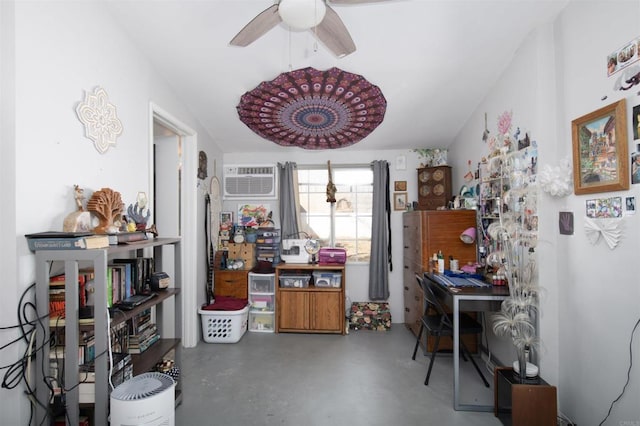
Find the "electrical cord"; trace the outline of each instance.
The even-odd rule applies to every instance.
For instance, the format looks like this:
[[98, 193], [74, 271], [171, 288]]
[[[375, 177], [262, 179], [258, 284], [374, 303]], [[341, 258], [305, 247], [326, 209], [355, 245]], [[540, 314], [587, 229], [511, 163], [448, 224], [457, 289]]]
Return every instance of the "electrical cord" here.
[[636, 322], [632, 330], [629, 345], [629, 357], [630, 355], [629, 365], [627, 373], [627, 378], [622, 390], [618, 397], [613, 400], [605, 417], [598, 425], [601, 426], [606, 422], [612, 411], [613, 407], [621, 398], [623, 396], [630, 381], [630, 376], [633, 364], [633, 343], [635, 332], [640, 324], [640, 317]]

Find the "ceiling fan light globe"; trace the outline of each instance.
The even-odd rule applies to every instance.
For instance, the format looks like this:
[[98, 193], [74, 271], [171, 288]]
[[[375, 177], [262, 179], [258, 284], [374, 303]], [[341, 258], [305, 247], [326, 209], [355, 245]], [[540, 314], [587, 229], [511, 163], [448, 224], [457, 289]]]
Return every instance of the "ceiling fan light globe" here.
[[323, 20], [326, 13], [326, 6], [323, 0], [281, 0], [278, 8], [278, 12], [283, 21], [293, 29], [300, 30], [304, 30], [312, 28], [316, 26]]

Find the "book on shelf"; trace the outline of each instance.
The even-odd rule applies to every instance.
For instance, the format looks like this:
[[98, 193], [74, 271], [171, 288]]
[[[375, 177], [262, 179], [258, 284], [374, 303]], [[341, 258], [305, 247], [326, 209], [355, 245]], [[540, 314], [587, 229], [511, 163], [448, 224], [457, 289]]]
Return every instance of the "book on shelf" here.
[[144, 241], [148, 239], [146, 232], [139, 231], [137, 232], [125, 232], [114, 234], [108, 234], [110, 245], [114, 245]]
[[60, 232], [51, 231], [24, 235], [27, 240], [29, 249], [33, 251], [40, 250], [81, 250], [103, 248], [109, 247], [109, 239], [107, 235], [98, 235], [90, 233]]
[[[131, 277], [129, 286], [131, 287], [129, 295], [130, 296], [143, 293], [149, 286], [149, 280], [154, 269], [153, 257], [138, 257], [136, 258], [113, 259], [112, 264], [127, 264], [131, 265], [131, 270], [130, 275]], [[125, 288], [127, 285], [125, 279]], [[125, 272], [125, 278], [127, 273]]]

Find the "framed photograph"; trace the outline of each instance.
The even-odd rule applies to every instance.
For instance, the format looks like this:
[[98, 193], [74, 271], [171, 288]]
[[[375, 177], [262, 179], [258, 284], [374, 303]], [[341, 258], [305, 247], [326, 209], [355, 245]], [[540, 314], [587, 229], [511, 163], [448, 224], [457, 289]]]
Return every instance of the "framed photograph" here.
[[398, 211], [402, 210], [406, 210], [407, 206], [408, 198], [408, 196], [406, 192], [394, 192], [394, 210]]
[[640, 138], [640, 105], [635, 105], [632, 110], [633, 134], [634, 140], [639, 140]]
[[407, 189], [407, 182], [405, 181], [394, 181], [394, 190], [397, 191], [406, 191]]
[[629, 189], [629, 171], [626, 111], [626, 104], [624, 99], [618, 101], [572, 121], [574, 191], [576, 195], [625, 190]]
[[233, 225], [233, 212], [225, 211], [224, 212], [220, 212], [220, 230], [226, 230], [230, 229]]

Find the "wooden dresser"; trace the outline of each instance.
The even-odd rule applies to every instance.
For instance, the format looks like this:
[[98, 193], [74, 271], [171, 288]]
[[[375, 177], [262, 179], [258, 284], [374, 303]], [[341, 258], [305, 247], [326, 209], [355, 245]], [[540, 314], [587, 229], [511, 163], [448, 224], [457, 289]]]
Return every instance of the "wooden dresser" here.
[[[445, 258], [445, 268], [449, 268], [449, 255], [459, 260], [460, 266], [476, 261], [476, 244], [464, 244], [460, 239], [460, 235], [465, 229], [476, 226], [476, 210], [428, 210], [407, 212], [403, 213], [403, 284], [405, 325], [417, 336], [420, 326], [420, 319], [423, 313], [423, 294], [417, 283], [415, 275], [420, 275], [429, 269], [429, 259], [436, 253], [441, 250]], [[473, 352], [475, 345], [475, 336], [465, 336], [465, 342]], [[440, 345], [441, 349], [451, 349], [451, 340], [442, 338]]]

